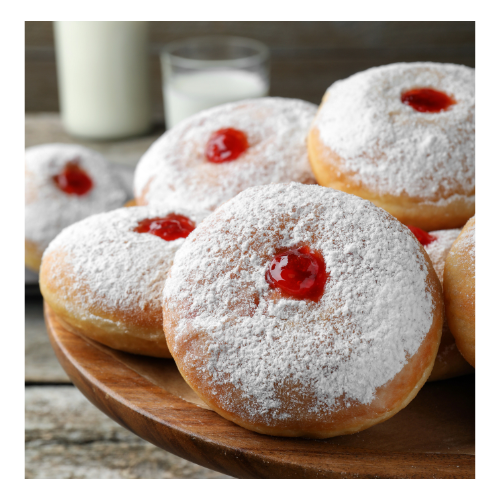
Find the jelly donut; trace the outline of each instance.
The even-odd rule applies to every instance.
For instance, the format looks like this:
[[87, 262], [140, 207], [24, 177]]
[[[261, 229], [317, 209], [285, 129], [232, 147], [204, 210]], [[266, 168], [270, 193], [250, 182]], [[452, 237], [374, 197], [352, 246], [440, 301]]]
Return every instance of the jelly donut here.
[[446, 314], [450, 330], [462, 355], [475, 368], [475, 217], [472, 217], [467, 223], [454, 243], [445, 261], [443, 284], [444, 298], [446, 309]]
[[307, 155], [306, 139], [308, 130], [317, 110], [317, 106], [301, 100], [280, 98], [261, 98], [231, 103], [216, 107], [190, 117], [167, 132], [155, 142], [141, 159], [137, 167], [134, 182], [135, 196], [138, 206], [165, 201], [184, 204], [189, 203], [199, 209], [213, 210], [248, 187], [273, 183], [297, 181], [304, 183], [315, 183]]
[[[442, 380], [470, 373], [474, 371], [460, 353], [456, 345], [455, 340], [449, 329], [445, 314], [444, 318], [441, 341], [433, 369], [428, 381]], [[438, 277], [442, 286], [445, 260], [454, 242], [460, 233], [460, 229], [456, 229], [436, 231], [428, 233], [420, 229], [410, 225], [409, 228], [424, 247], [429, 256]]]
[[184, 379], [203, 400], [220, 415], [250, 430], [269, 435], [323, 438], [357, 432], [389, 418], [408, 404], [415, 396], [431, 373], [441, 336], [443, 308], [440, 284], [428, 256], [408, 229], [385, 211], [358, 197], [319, 186], [290, 183], [249, 188], [208, 216], [179, 251], [166, 281], [163, 298], [164, 328], [168, 346]]
[[69, 330], [86, 336], [118, 350], [157, 357], [171, 357], [166, 344], [162, 328], [162, 309], [161, 294], [165, 278], [171, 266], [175, 254], [187, 236], [202, 219], [204, 214], [198, 214], [172, 206], [123, 208], [92, 216], [65, 229], [51, 242], [43, 257], [40, 275], [40, 289], [45, 300], [61, 321]]
[[403, 223], [416, 226], [428, 231], [462, 227], [475, 212], [475, 102], [474, 69], [460, 65], [432, 63], [398, 63], [369, 69], [335, 83], [327, 90], [308, 137], [308, 150], [313, 171], [319, 184], [348, 192], [369, 200], [388, 211]]
[[120, 179], [112, 172], [106, 159], [98, 153], [82, 146], [65, 144], [48, 144], [27, 148], [25, 155], [25, 265], [35, 271], [39, 270], [42, 254], [50, 242], [62, 229], [93, 214], [108, 211], [122, 206], [127, 199], [127, 194]]

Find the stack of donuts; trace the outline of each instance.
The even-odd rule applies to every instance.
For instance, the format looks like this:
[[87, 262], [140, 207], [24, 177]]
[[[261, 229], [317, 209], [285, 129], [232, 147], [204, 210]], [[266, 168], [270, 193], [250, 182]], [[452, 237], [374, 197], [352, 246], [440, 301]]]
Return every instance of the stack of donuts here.
[[221, 105], [188, 118], [159, 138], [140, 160], [134, 177], [135, 206], [122, 207], [126, 198], [112, 179], [102, 157], [83, 148], [54, 145], [32, 148], [26, 155], [27, 181], [26, 235], [27, 263], [36, 268], [43, 251], [39, 284], [45, 300], [67, 329], [116, 349], [149, 356], [172, 358], [186, 382], [215, 412], [247, 429], [268, 435], [324, 438], [357, 432], [388, 419], [409, 404], [426, 381], [449, 378], [473, 371], [475, 360], [475, 259], [474, 70], [457, 64], [401, 63], [366, 70], [330, 86], [320, 107], [297, 99], [262, 98]]

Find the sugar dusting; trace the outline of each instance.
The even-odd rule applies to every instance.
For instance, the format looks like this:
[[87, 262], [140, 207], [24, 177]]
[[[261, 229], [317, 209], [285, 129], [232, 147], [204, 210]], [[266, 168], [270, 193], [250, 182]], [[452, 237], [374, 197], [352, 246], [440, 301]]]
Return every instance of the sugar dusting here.
[[[112, 171], [106, 159], [98, 153], [87, 148], [78, 145], [58, 144], [47, 144], [26, 149], [25, 157], [26, 181], [25, 235], [27, 239], [36, 244], [41, 250], [45, 249], [53, 238], [64, 228], [84, 218], [94, 214], [111, 210], [121, 206], [127, 201], [127, 195], [120, 180]], [[82, 196], [68, 195], [58, 188], [53, 180], [54, 176], [62, 172], [66, 164], [71, 161], [76, 161], [82, 169], [89, 174], [93, 182], [93, 187], [90, 192]]]
[[[473, 200], [475, 185], [475, 70], [461, 65], [430, 63], [399, 63], [369, 69], [337, 82], [330, 87], [313, 125], [318, 129], [321, 139], [326, 146], [346, 161], [339, 167], [374, 193], [416, 197], [429, 204], [443, 204], [456, 199]], [[438, 113], [421, 113], [402, 103], [400, 97], [403, 92], [418, 87], [428, 87], [445, 92], [458, 102], [448, 110]]]
[[[248, 187], [273, 183], [296, 181], [306, 183], [315, 183], [307, 156], [306, 139], [308, 130], [317, 110], [317, 106], [301, 100], [280, 98], [260, 98], [222, 105], [198, 114], [185, 120], [157, 140], [141, 159], [136, 170], [134, 188], [137, 198], [146, 190], [147, 204], [166, 201], [185, 205], [189, 203], [200, 209], [212, 210]], [[205, 159], [205, 146], [212, 133], [223, 128], [234, 128], [246, 133], [250, 148], [236, 160], [218, 164], [209, 163]]]
[[[124, 310], [144, 310], [153, 303], [160, 305], [162, 291], [166, 275], [171, 266], [176, 252], [186, 239], [182, 238], [171, 241], [166, 241], [157, 236], [147, 233], [137, 233], [133, 231], [141, 220], [148, 218], [163, 217], [171, 213], [184, 215], [198, 224], [207, 213], [195, 213], [190, 210], [183, 210], [171, 205], [165, 205], [161, 207], [139, 207], [121, 208], [110, 212], [92, 216], [65, 229], [51, 242], [44, 255], [61, 250], [66, 254], [65, 259], [72, 269], [71, 280], [67, 281], [60, 273], [50, 277], [61, 293], [61, 299], [77, 294], [80, 300], [78, 307], [79, 312], [87, 311], [89, 317], [96, 306], [103, 311], [110, 312], [117, 308]], [[61, 283], [70, 284], [62, 287]]]
[[437, 239], [424, 247], [430, 258], [441, 284], [443, 283], [443, 277], [445, 261], [448, 254], [453, 244], [458, 237], [462, 229], [453, 229], [449, 230], [439, 230], [428, 233]]
[[[437, 239], [424, 247], [430, 258], [441, 285], [443, 285], [444, 268], [447, 255], [448, 255], [453, 244], [459, 236], [461, 229], [453, 229], [449, 230], [443, 230], [433, 231], [429, 233]], [[441, 343], [436, 357], [434, 369], [437, 367], [447, 366], [458, 357], [461, 357], [448, 325], [446, 313], [443, 318], [443, 322]]]
[[[365, 200], [328, 188], [291, 183], [250, 188], [225, 204], [202, 223], [189, 237], [177, 254], [164, 290], [164, 307], [180, 317], [170, 349], [175, 355], [179, 346], [188, 351], [184, 363], [197, 370], [199, 377], [209, 382], [226, 411], [234, 412], [251, 421], [257, 418], [286, 421], [291, 414], [280, 395], [287, 387], [310, 396], [302, 411], [308, 415], [322, 415], [338, 408], [341, 396], [345, 404], [371, 402], [377, 389], [395, 376], [418, 349], [433, 321], [433, 297], [426, 288], [427, 264], [418, 244], [408, 229], [384, 211]], [[274, 298], [265, 278], [265, 271], [277, 250], [306, 243], [322, 253], [330, 276], [320, 302]], [[238, 405], [234, 401], [242, 398], [244, 402]]]
[[452, 254], [456, 254], [461, 257], [461, 262], [468, 267], [475, 276], [475, 216], [468, 221], [460, 238], [457, 240], [450, 253]]

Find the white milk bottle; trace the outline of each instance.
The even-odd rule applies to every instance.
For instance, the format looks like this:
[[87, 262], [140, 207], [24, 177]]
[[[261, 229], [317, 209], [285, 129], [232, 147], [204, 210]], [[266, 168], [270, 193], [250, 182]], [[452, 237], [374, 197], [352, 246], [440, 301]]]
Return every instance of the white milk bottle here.
[[95, 139], [116, 139], [145, 133], [151, 126], [151, 110], [149, 90], [148, 37], [148, 22], [120, 21], [88, 22], [58, 22], [54, 23], [59, 91], [59, 98], [63, 124], [69, 133], [76, 136]]

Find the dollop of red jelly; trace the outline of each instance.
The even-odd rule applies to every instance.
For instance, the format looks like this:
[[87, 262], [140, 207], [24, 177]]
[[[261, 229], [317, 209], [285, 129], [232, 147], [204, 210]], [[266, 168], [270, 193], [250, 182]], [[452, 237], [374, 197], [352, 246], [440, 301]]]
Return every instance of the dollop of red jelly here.
[[54, 176], [54, 180], [59, 189], [68, 194], [80, 196], [84, 195], [90, 191], [93, 186], [93, 182], [89, 175], [75, 162], [68, 162], [65, 166], [63, 171], [59, 175]]
[[455, 100], [443, 92], [435, 90], [431, 88], [416, 88], [418, 89], [413, 89], [406, 92], [401, 95], [401, 101], [419, 112], [428, 113], [436, 113], [447, 110], [452, 105], [456, 104]]
[[245, 132], [232, 128], [226, 128], [216, 131], [211, 135], [207, 144], [205, 153], [207, 161], [214, 163], [219, 163], [236, 160], [241, 154], [247, 150], [249, 146]]
[[138, 233], [148, 233], [159, 237], [167, 241], [171, 241], [180, 238], [186, 238], [195, 228], [195, 223], [185, 216], [174, 214], [170, 214], [165, 217], [161, 217], [141, 220], [134, 231]]
[[418, 240], [423, 246], [425, 246], [437, 240], [436, 236], [431, 235], [423, 230], [419, 228], [414, 226], [408, 225], [407, 227], [409, 228]]
[[277, 254], [270, 263], [266, 272], [266, 280], [272, 288], [278, 288], [286, 295], [299, 299], [309, 299], [317, 302], [323, 294], [325, 285], [328, 275], [322, 255], [318, 252], [310, 249], [306, 245], [299, 248], [286, 250]]

